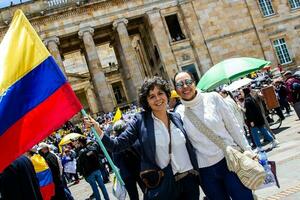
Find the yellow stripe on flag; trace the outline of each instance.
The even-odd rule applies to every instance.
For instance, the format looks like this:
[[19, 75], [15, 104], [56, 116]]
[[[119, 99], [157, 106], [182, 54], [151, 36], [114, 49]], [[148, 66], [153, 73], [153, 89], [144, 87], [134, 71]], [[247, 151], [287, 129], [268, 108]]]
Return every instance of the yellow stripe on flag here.
[[122, 113], [120, 109], [118, 107], [114, 117], [113, 122], [114, 123], [117, 121], [121, 119], [122, 115]]
[[[51, 56], [47, 49], [43, 44], [39, 37], [21, 10], [17, 10], [14, 16], [9, 29], [8, 30], [0, 45], [0, 95], [2, 95], [8, 88], [25, 75], [37, 66], [48, 57]], [[26, 51], [26, 53], [23, 52]]]
[[33, 164], [34, 168], [36, 172], [37, 173], [45, 170], [49, 168], [45, 160], [41, 155], [37, 154], [34, 155], [30, 158]]

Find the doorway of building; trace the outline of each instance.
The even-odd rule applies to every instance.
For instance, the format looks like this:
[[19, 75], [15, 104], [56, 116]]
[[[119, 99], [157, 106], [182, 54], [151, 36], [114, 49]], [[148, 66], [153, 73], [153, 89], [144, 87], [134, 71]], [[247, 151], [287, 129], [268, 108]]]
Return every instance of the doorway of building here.
[[86, 112], [90, 113], [91, 110], [89, 106], [86, 94], [84, 90], [80, 90], [75, 92], [77, 97], [82, 105]]
[[123, 86], [121, 81], [119, 82], [114, 83], [113, 82], [112, 87], [116, 101], [117, 105], [118, 104], [126, 103], [127, 101], [125, 93], [123, 89]]

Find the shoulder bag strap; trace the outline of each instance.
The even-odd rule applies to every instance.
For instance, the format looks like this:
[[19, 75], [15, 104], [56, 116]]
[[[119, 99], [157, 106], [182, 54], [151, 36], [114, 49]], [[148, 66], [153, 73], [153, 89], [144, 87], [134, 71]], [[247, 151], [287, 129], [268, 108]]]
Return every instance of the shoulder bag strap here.
[[171, 163], [171, 156], [172, 152], [171, 143], [171, 123], [170, 116], [168, 116], [168, 125], [167, 129], [168, 127], [169, 139], [170, 139], [169, 146], [169, 152], [168, 150], [170, 159], [169, 163]]
[[200, 120], [194, 113], [190, 108], [186, 107], [185, 111], [184, 113], [186, 117], [190, 120], [195, 127], [199, 130], [210, 140], [214, 143], [225, 152], [226, 146], [227, 146], [224, 141], [221, 137], [217, 135]]

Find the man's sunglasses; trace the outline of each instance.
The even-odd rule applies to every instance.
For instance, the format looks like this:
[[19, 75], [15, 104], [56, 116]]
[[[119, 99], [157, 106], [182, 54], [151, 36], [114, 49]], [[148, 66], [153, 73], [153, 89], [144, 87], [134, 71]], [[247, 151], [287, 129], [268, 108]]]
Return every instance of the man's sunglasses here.
[[191, 86], [192, 85], [194, 81], [191, 79], [184, 79], [186, 80], [179, 81], [175, 83], [176, 90], [177, 89], [181, 89], [184, 85], [189, 86]]

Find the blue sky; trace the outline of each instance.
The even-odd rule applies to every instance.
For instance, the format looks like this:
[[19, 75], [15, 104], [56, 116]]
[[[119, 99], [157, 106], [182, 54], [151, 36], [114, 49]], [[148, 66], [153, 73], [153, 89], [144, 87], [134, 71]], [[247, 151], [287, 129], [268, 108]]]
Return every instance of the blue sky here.
[[[11, 1], [12, 2], [15, 4], [19, 4], [20, 2], [20, 0], [0, 0], [0, 8], [6, 7], [10, 5]], [[22, 2], [26, 2], [31, 0], [22, 0]]]

